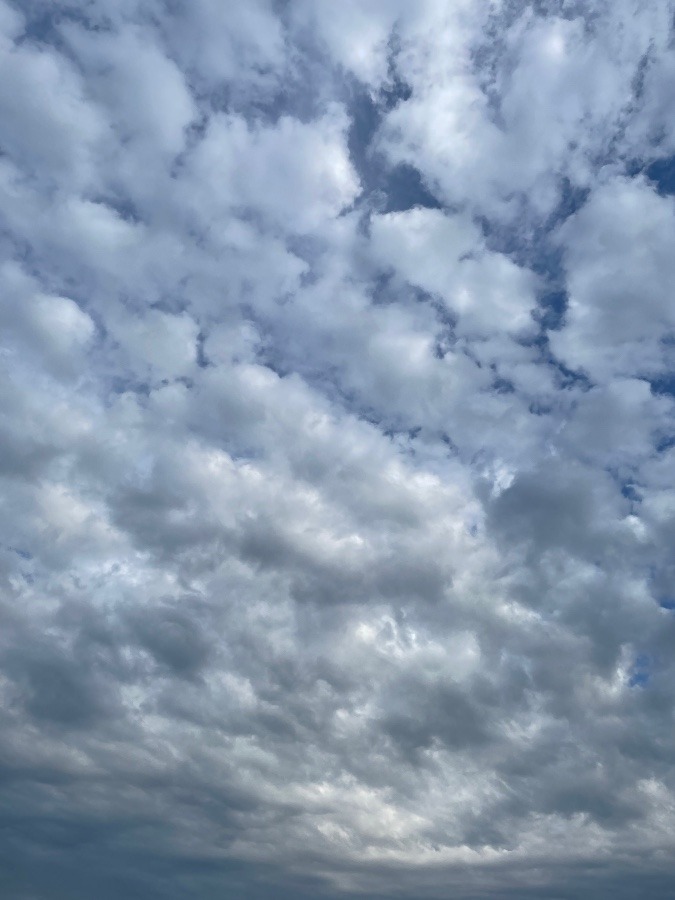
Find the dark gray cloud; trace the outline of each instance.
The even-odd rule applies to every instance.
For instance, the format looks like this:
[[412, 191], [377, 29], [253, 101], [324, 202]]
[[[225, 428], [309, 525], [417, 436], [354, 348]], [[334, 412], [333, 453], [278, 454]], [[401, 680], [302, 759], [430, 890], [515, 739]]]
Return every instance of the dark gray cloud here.
[[392, 898], [668, 898], [675, 875], [674, 595], [673, 235], [672, 2], [569, 3], [407, 2], [186, 2], [0, 0], [0, 893], [12, 900], [76, 900], [92, 897]]

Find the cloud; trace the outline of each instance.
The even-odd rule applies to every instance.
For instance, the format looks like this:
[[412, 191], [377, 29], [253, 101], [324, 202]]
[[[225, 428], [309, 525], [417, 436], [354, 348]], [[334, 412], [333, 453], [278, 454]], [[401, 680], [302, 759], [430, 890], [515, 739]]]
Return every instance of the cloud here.
[[[552, 339], [553, 350], [572, 368], [582, 368], [602, 381], [613, 376], [656, 375], [669, 368], [668, 336], [673, 327], [665, 280], [671, 261], [665, 246], [674, 223], [672, 198], [659, 196], [650, 184], [642, 180], [621, 178], [598, 187], [585, 205], [561, 230], [569, 274], [570, 303], [563, 328]], [[592, 249], [600, 246], [604, 249], [599, 259]]]
[[0, 888], [16, 900], [104, 897], [421, 898], [670, 896], [673, 873], [673, 540], [674, 530], [672, 242], [669, 4], [619, 2], [589, 11], [574, 3], [357, 4], [168, 2], [0, 2], [0, 370], [0, 826]]
[[534, 279], [531, 272], [521, 270], [501, 254], [488, 253], [478, 227], [469, 219], [457, 216], [454, 221], [437, 210], [418, 209], [378, 217], [372, 222], [374, 252], [379, 250], [384, 264], [389, 264], [411, 283], [433, 294], [439, 295], [452, 316], [456, 317], [455, 334], [462, 337], [507, 332], [526, 332], [532, 323], [530, 314], [534, 306]]
[[206, 205], [211, 205], [214, 219], [227, 217], [238, 210], [260, 218], [264, 227], [275, 229], [282, 227], [292, 232], [306, 233], [335, 217], [352, 203], [358, 193], [358, 180], [350, 164], [345, 137], [347, 119], [339, 106], [333, 104], [319, 120], [308, 125], [290, 117], [283, 117], [273, 126], [250, 126], [242, 116], [212, 116], [205, 134], [190, 158], [188, 180], [190, 198], [203, 216]]

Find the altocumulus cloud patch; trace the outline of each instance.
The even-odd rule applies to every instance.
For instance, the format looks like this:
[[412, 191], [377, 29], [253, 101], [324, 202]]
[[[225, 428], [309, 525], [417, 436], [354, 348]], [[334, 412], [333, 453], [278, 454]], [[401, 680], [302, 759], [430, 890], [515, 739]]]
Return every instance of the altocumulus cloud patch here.
[[672, 2], [527, 3], [492, 0], [362, 2], [141, 0], [0, 0], [0, 573], [0, 893], [9, 900], [116, 898], [327, 898], [668, 898], [675, 878], [674, 593], [675, 496], [673, 99]]

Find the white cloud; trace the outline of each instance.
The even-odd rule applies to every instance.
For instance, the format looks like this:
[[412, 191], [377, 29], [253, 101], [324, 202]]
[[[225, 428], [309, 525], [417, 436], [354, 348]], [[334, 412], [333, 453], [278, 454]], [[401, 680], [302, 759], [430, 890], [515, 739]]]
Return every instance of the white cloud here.
[[594, 378], [604, 381], [616, 375], [628, 376], [653, 375], [669, 368], [669, 348], [663, 339], [668, 338], [675, 323], [669, 288], [669, 272], [673, 265], [670, 248], [675, 226], [673, 202], [670, 197], [661, 197], [643, 179], [611, 179], [594, 190], [585, 206], [562, 227], [560, 237], [565, 253], [570, 299], [563, 329], [550, 336], [553, 349], [568, 366], [585, 370]]
[[174, 17], [164, 17], [161, 25], [174, 54], [186, 68], [200, 90], [217, 90], [225, 86], [242, 101], [272, 93], [279, 89], [282, 78], [294, 66], [286, 51], [284, 29], [271, 0], [256, 0], [226, 8], [216, 0], [197, 0], [193, 2], [180, 4]]
[[196, 116], [196, 108], [182, 72], [157, 44], [154, 32], [131, 27], [115, 32], [94, 32], [77, 25], [66, 25], [61, 29], [69, 47], [74, 53], [86, 76], [89, 92], [109, 116], [122, 143], [132, 142], [140, 145], [134, 152], [151, 154], [154, 167], [165, 156], [172, 158], [184, 148], [185, 130]]
[[673, 539], [675, 534], [671, 288], [674, 209], [668, 181], [650, 182], [653, 160], [669, 166], [669, 3], [580, 4], [464, 2], [337, 4], [139, 0], [12, 4], [0, 1], [0, 145], [0, 448], [0, 803], [3, 809], [0, 867], [7, 896], [51, 900], [114, 896], [379, 897], [632, 897], [646, 891], [657, 900], [672, 894]]
[[274, 125], [250, 125], [242, 117], [231, 115], [216, 115], [211, 118], [205, 135], [188, 162], [189, 177], [186, 184], [191, 203], [197, 203], [201, 214], [206, 207], [225, 224], [232, 213], [248, 211], [262, 220], [270, 228], [306, 232], [319, 227], [351, 204], [359, 190], [358, 178], [351, 165], [346, 144], [347, 117], [338, 105], [334, 105], [319, 119], [309, 125], [290, 117], [283, 117]]
[[458, 335], [481, 336], [495, 332], [526, 332], [532, 328], [531, 313], [535, 303], [534, 290], [536, 282], [530, 271], [520, 269], [503, 255], [489, 252], [478, 228], [465, 216], [447, 217], [439, 211], [418, 208], [405, 213], [393, 213], [375, 218], [372, 224], [375, 252], [385, 265], [391, 267], [409, 282], [439, 296], [458, 321], [455, 330]]
[[107, 319], [110, 334], [128, 356], [130, 369], [142, 378], [148, 370], [153, 380], [166, 378], [173, 379], [189, 374], [196, 364], [196, 341], [199, 327], [187, 314], [174, 315], [151, 309], [138, 318], [131, 312], [120, 309], [116, 317]]
[[98, 144], [107, 137], [105, 120], [88, 102], [82, 81], [70, 62], [52, 48], [29, 42], [18, 44], [6, 40], [0, 65], [0, 137], [4, 153], [14, 159], [27, 174], [46, 183], [46, 188], [52, 190], [59, 184], [67, 185], [71, 181], [86, 186], [92, 182], [94, 162], [92, 158]]

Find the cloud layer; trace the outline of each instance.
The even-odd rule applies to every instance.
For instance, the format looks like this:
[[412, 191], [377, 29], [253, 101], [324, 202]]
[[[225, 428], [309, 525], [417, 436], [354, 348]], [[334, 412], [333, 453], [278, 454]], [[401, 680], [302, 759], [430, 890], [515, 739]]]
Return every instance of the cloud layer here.
[[447, 898], [667, 898], [675, 876], [675, 656], [675, 401], [675, 172], [673, 3], [472, 0], [355, 2], [170, 0], [0, 1], [0, 619], [0, 889], [11, 900], [110, 898]]

